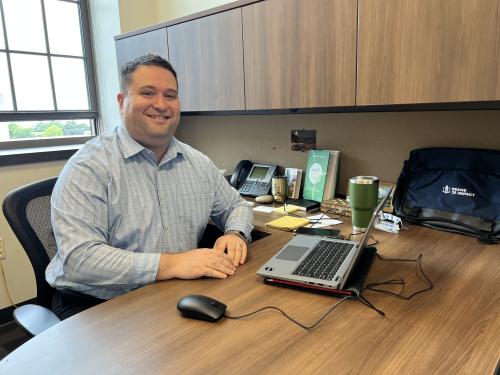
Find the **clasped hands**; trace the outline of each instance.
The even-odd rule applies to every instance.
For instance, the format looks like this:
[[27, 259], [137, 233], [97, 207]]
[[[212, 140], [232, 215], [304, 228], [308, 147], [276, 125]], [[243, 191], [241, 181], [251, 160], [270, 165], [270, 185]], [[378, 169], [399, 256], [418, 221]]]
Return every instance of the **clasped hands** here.
[[227, 234], [218, 238], [214, 245], [213, 249], [205, 248], [201, 248], [181, 253], [162, 253], [160, 260], [160, 264], [157, 275], [156, 281], [174, 278], [187, 279], [193, 279], [202, 277], [225, 278], [234, 274], [239, 265], [244, 264], [247, 254], [247, 245], [245, 241], [235, 234]]

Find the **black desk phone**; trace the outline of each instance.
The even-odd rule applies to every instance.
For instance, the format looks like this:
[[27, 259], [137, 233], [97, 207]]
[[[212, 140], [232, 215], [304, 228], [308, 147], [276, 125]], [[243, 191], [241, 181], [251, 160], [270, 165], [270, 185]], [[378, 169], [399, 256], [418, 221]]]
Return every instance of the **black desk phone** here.
[[243, 160], [238, 163], [230, 180], [230, 185], [237, 189], [241, 195], [253, 197], [269, 194], [271, 188], [272, 178], [277, 172], [277, 166], [269, 164], [257, 164], [247, 160]]

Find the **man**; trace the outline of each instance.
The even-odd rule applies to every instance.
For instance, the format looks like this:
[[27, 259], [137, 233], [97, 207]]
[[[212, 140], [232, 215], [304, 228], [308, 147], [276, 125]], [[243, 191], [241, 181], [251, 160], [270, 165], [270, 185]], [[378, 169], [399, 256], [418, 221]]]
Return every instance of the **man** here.
[[[117, 97], [123, 124], [111, 132], [95, 138], [87, 143], [68, 161], [60, 175], [52, 195], [52, 220], [58, 251], [46, 269], [46, 278], [49, 284], [58, 289], [55, 294], [52, 308], [63, 319], [96, 304], [152, 282], [175, 278], [188, 279], [203, 277], [224, 278], [234, 274], [238, 266], [244, 263], [247, 255], [247, 244], [253, 225], [252, 211], [235, 190], [231, 188], [214, 164], [204, 155], [174, 137], [180, 118], [180, 107], [176, 72], [167, 61], [157, 55], [147, 55], [128, 63], [121, 71], [120, 92]], [[213, 249], [198, 249], [198, 243], [210, 218], [226, 233], [217, 240]]]

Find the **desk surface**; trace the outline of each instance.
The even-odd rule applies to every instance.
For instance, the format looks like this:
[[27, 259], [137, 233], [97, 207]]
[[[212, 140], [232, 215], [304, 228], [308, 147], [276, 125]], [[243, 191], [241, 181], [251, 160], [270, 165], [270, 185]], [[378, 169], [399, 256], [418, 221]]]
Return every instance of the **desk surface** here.
[[[386, 313], [385, 319], [358, 301], [345, 301], [312, 331], [303, 330], [274, 311], [267, 311], [239, 320], [224, 319], [215, 324], [182, 318], [176, 310], [176, 301], [188, 294], [208, 295], [227, 304], [229, 314], [239, 315], [270, 305], [280, 307], [299, 321], [308, 324], [316, 321], [337, 299], [332, 297], [265, 285], [255, 271], [291, 237], [290, 233], [263, 229], [273, 234], [251, 245], [248, 262], [238, 270], [236, 275], [224, 280], [204, 279], [187, 281], [177, 280], [162, 282], [144, 287], [83, 312], [59, 324], [30, 340], [0, 362], [0, 374], [60, 373], [103, 374], [205, 374], [218, 373], [245, 374], [306, 373], [368, 373], [372, 374], [437, 373], [492, 374], [500, 355], [500, 245], [480, 245], [476, 239], [414, 226], [408, 230], [396, 235], [375, 231], [378, 253], [387, 257], [414, 258], [422, 253], [424, 270], [435, 284], [434, 289], [406, 301], [369, 291], [363, 293], [372, 303]], [[368, 277], [371, 282], [403, 277], [409, 282], [405, 291], [409, 293], [425, 285], [417, 278], [414, 264], [382, 262], [376, 258]], [[258, 216], [256, 221], [261, 223], [269, 216]], [[348, 233], [349, 225], [342, 225], [342, 233]]]

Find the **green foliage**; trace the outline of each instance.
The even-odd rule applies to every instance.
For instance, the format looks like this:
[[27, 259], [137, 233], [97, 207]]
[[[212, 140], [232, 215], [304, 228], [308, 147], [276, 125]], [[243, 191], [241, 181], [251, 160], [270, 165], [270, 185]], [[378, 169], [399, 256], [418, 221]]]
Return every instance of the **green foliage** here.
[[63, 129], [63, 132], [65, 136], [74, 135], [83, 135], [90, 130], [88, 124], [80, 123], [79, 125], [76, 121], [72, 120], [71, 121], [67, 121]]
[[53, 137], [62, 136], [63, 134], [63, 130], [61, 126], [54, 124], [50, 126], [44, 131], [42, 136], [45, 137]]
[[9, 123], [8, 125], [9, 131], [9, 135], [10, 139], [13, 139], [28, 138], [32, 136], [32, 130], [27, 128], [24, 128], [15, 123]]
[[16, 123], [9, 123], [8, 126], [10, 139], [37, 138], [67, 136], [84, 135], [90, 131], [88, 124], [82, 123], [78, 123], [73, 120], [69, 120], [64, 124], [58, 121], [50, 121], [44, 122], [42, 121], [31, 127], [24, 127]]
[[44, 122], [38, 122], [33, 129], [33, 132], [36, 133], [43, 133], [50, 125], [50, 123]]

